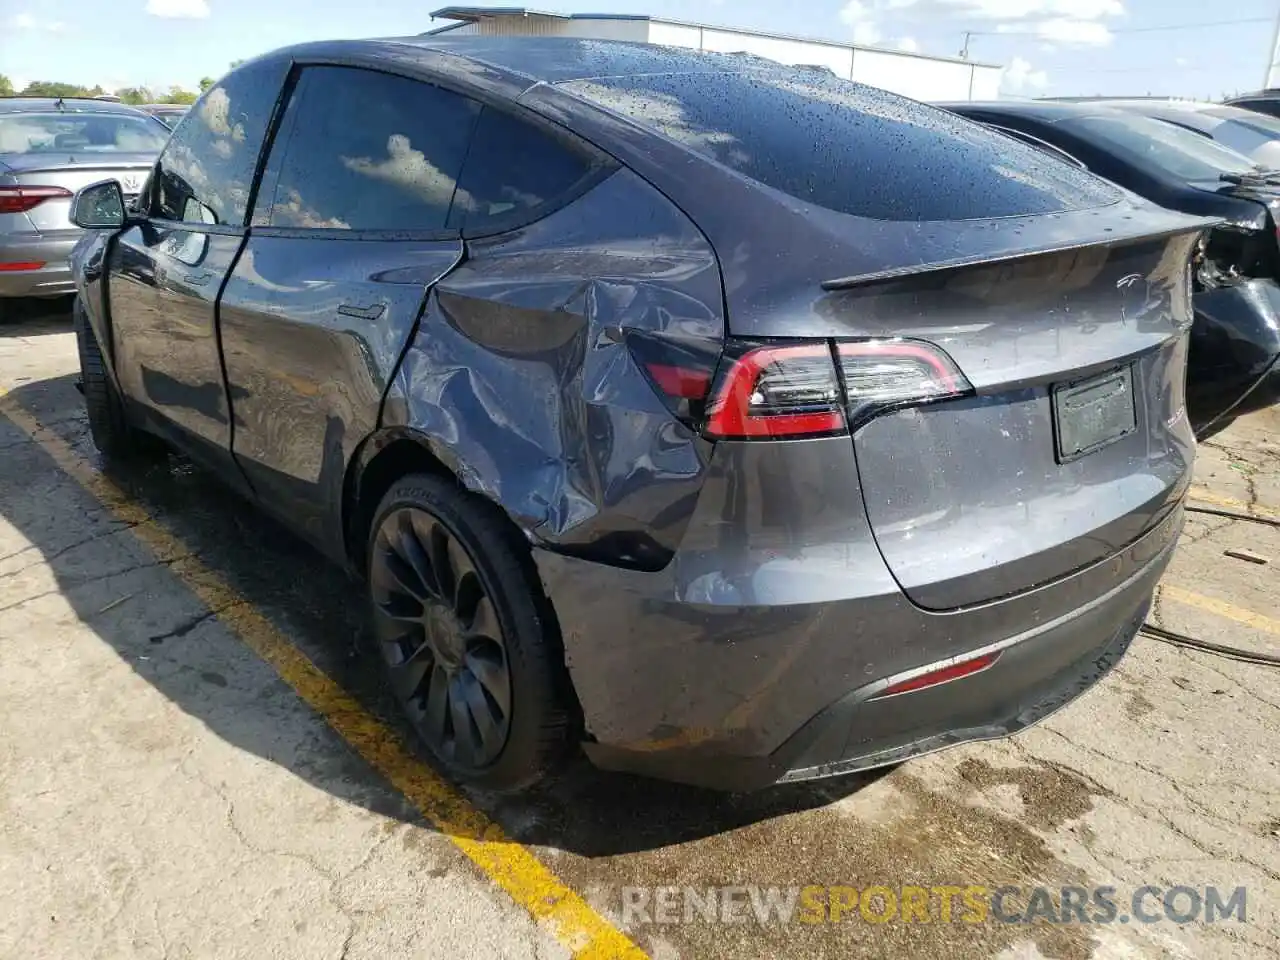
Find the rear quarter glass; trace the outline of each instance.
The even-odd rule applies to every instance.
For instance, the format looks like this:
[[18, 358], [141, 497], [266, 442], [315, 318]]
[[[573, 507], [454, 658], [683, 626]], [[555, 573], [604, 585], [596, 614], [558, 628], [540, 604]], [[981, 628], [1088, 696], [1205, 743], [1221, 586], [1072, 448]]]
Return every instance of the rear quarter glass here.
[[1056, 213], [1115, 203], [1119, 196], [1109, 184], [1053, 157], [955, 115], [874, 88], [814, 73], [757, 68], [731, 73], [648, 75], [574, 81], [562, 85], [568, 92], [640, 124], [766, 186], [835, 212], [882, 220], [967, 220]]

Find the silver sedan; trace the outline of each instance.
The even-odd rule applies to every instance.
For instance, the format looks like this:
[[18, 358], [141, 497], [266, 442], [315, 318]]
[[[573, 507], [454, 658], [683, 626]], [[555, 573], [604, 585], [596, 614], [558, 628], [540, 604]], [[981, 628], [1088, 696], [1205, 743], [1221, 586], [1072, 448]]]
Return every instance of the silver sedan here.
[[170, 132], [159, 120], [126, 105], [89, 99], [7, 98], [0, 101], [0, 315], [12, 298], [57, 296], [74, 292], [67, 257], [83, 231], [70, 221], [71, 199], [78, 188], [103, 179], [118, 179], [126, 196], [138, 194]]

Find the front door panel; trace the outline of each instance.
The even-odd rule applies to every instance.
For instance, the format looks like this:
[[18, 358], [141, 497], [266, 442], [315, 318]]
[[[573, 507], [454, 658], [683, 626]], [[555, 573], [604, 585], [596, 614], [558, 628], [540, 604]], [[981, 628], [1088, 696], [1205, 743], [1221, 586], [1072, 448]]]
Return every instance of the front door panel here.
[[141, 403], [159, 422], [193, 438], [198, 448], [226, 451], [230, 445], [230, 421], [216, 334], [215, 305], [220, 286], [244, 241], [242, 232], [216, 232], [170, 221], [152, 220], [124, 231], [114, 246], [109, 292], [117, 368], [125, 395]]
[[387, 241], [261, 234], [255, 231], [229, 280], [220, 305], [221, 333], [234, 418], [233, 452], [262, 501], [325, 550], [339, 549], [341, 495], [346, 466], [356, 447], [376, 429], [382, 399], [431, 285], [462, 259], [461, 241]]

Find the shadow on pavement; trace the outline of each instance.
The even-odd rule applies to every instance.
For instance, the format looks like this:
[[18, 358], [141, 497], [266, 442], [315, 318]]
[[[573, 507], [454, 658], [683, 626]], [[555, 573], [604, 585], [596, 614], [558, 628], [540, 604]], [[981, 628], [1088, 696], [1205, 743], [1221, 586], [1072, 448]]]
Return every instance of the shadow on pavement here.
[[11, 300], [0, 300], [0, 338], [37, 336], [46, 334], [67, 333], [71, 328], [71, 314], [72, 296], [52, 298], [27, 298]]
[[[410, 744], [413, 738], [382, 688], [374, 659], [360, 652], [364, 628], [364, 600], [360, 585], [208, 475], [173, 456], [167, 463], [144, 470], [112, 473], [112, 479], [216, 573], [288, 635], [323, 670]], [[66, 526], [19, 494], [59, 469], [43, 448], [18, 442], [9, 446], [0, 467], [0, 512], [40, 551], [79, 618], [140, 675], [174, 703], [232, 745], [280, 765], [336, 797], [393, 818], [421, 823], [418, 813], [353, 752], [335, 748], [327, 737], [316, 750], [282, 750], [280, 728], [292, 713], [281, 709], [282, 689], [271, 696], [246, 696], [242, 689], [200, 682], [201, 668], [181, 664], [182, 658], [200, 655], [183, 646], [181, 630], [155, 644], [147, 629], [126, 618], [102, 618], [101, 600], [84, 593], [85, 565], [67, 545]], [[724, 833], [742, 826], [828, 804], [859, 789], [877, 775], [779, 787], [751, 795], [729, 795], [595, 771], [582, 759], [556, 782], [524, 796], [476, 799], [514, 838], [593, 858], [645, 851]], [[93, 463], [99, 462], [88, 437], [74, 375], [19, 386], [9, 396]], [[75, 496], [85, 509], [95, 508], [89, 494], [76, 489]], [[0, 414], [0, 432], [17, 430]], [[153, 662], [168, 659], [170, 669], [156, 669]], [[187, 590], [167, 572], [178, 592]]]

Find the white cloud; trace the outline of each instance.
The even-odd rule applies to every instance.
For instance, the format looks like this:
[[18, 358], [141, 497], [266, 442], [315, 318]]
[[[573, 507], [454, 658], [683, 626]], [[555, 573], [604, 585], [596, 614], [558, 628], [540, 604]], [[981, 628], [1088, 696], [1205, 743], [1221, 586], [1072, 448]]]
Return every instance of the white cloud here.
[[894, 42], [894, 46], [899, 50], [906, 52], [919, 52], [919, 44], [914, 37], [908, 36], [904, 36]]
[[866, 3], [861, 0], [849, 0], [839, 13], [841, 21], [852, 28], [852, 38], [855, 43], [869, 45], [879, 44], [883, 39], [883, 33], [877, 21], [875, 11]]
[[996, 21], [995, 30], [1000, 33], [1034, 36], [1048, 42], [1079, 46], [1102, 46], [1111, 42], [1112, 34], [1107, 24], [1112, 19], [1125, 16], [1127, 12], [1123, 0], [859, 0], [849, 5], [858, 15], [858, 19], [870, 20], [887, 13], [912, 21], [933, 23], [939, 19], [961, 21], [960, 27], [983, 21]]
[[1048, 41], [1069, 45], [1092, 46], [1104, 46], [1110, 44], [1114, 36], [1105, 24], [1099, 22], [1060, 18], [1053, 18], [1045, 20], [1026, 23], [999, 24], [996, 30], [1001, 33], [1024, 34], [1029, 33]]
[[883, 32], [876, 22], [868, 20], [856, 24], [853, 29], [853, 41], [858, 44], [869, 45], [879, 44], [883, 39]]
[[160, 18], [193, 19], [203, 19], [210, 17], [210, 10], [207, 0], [147, 0], [146, 13]]
[[968, 18], [1003, 20], [1061, 17], [1077, 20], [1098, 20], [1108, 17], [1123, 16], [1126, 12], [1122, 0], [886, 0], [886, 8], [903, 10], [922, 8]]
[[1001, 90], [1012, 93], [1028, 93], [1043, 90], [1048, 86], [1048, 74], [1042, 70], [1034, 70], [1029, 62], [1024, 58], [1015, 56], [1006, 68], [1001, 72]]

